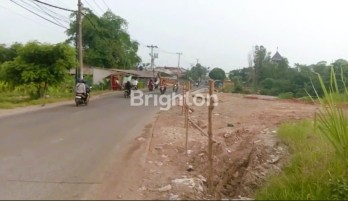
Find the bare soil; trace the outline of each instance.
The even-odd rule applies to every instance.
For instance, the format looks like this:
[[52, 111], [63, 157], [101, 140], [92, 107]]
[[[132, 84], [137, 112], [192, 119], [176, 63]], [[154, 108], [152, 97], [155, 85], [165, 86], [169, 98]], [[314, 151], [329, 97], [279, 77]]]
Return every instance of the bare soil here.
[[[292, 100], [280, 100], [263, 96], [247, 96], [218, 93], [219, 105], [213, 109], [213, 130], [214, 142], [213, 148], [214, 162], [213, 193], [208, 193], [207, 185], [208, 169], [207, 146], [208, 138], [190, 124], [189, 130], [188, 153], [185, 148], [185, 139], [184, 117], [181, 106], [175, 106], [170, 110], [161, 112], [153, 124], [145, 129], [143, 134], [132, 142], [122, 160], [106, 180], [104, 187], [95, 194], [93, 199], [149, 199], [153, 200], [214, 199], [252, 199], [256, 190], [262, 185], [267, 177], [278, 173], [287, 162], [289, 158], [287, 147], [277, 140], [277, 129], [280, 124], [313, 117], [316, 106]], [[202, 107], [192, 106], [193, 111], [189, 117], [207, 132], [208, 107]]]

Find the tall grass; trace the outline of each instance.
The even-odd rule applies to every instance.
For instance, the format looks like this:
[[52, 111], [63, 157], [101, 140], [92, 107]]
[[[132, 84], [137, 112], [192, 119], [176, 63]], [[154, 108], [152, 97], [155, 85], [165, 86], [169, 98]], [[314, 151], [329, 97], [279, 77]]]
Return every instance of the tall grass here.
[[348, 164], [348, 118], [346, 110], [343, 106], [346, 101], [348, 96], [348, 92], [342, 70], [341, 72], [341, 80], [343, 84], [343, 88], [340, 89], [338, 86], [336, 76], [333, 68], [331, 68], [330, 79], [330, 87], [328, 88], [325, 86], [323, 80], [318, 73], [318, 77], [325, 96], [321, 99], [319, 99], [322, 107], [318, 114], [317, 122], [318, 128], [321, 132], [325, 138], [327, 138], [335, 149], [337, 155], [344, 161]]
[[342, 160], [335, 153], [335, 151], [328, 140], [315, 133], [312, 121], [308, 120], [296, 123], [288, 123], [281, 125], [278, 131], [278, 135], [282, 142], [288, 145], [291, 155], [291, 159], [288, 165], [280, 173], [269, 178], [266, 183], [256, 194], [256, 199], [261, 200], [333, 200], [348, 199], [348, 191], [344, 186], [348, 184], [346, 179], [346, 168]]
[[341, 70], [341, 87], [339, 87], [333, 67], [331, 69], [329, 85], [325, 85], [321, 76], [317, 73], [323, 94], [323, 97], [319, 97], [318, 92], [314, 89], [320, 104], [320, 110], [317, 114], [314, 122], [308, 121], [297, 123], [286, 124], [281, 126], [278, 133], [281, 140], [289, 146], [291, 154], [291, 160], [288, 166], [284, 168], [280, 174], [272, 177], [267, 181], [265, 186], [258, 191], [256, 195], [256, 199], [269, 200], [348, 200], [348, 175], [347, 171], [348, 159], [348, 119], [345, 105], [348, 95], [348, 91], [345, 85], [345, 79]]

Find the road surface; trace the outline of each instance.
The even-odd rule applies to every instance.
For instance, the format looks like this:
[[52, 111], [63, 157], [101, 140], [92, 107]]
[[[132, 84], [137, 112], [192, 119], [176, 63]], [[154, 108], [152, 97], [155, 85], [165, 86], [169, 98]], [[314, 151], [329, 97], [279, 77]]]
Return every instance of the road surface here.
[[0, 199], [81, 199], [84, 193], [92, 186], [101, 184], [101, 177], [103, 166], [118, 149], [122, 149], [122, 145], [138, 136], [144, 126], [152, 121], [159, 109], [150, 103], [148, 107], [130, 107], [130, 100], [123, 98], [123, 93], [116, 93], [93, 101], [87, 106], [76, 107], [72, 100], [71, 104], [48, 109], [4, 117], [0, 117]]

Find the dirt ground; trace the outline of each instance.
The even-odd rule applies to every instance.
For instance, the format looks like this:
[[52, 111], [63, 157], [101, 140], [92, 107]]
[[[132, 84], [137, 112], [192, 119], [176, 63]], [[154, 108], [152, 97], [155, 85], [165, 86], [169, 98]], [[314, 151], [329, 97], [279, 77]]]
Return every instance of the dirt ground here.
[[[191, 124], [189, 130], [188, 153], [185, 149], [185, 139], [184, 117], [181, 112], [182, 108], [178, 105], [167, 111], [161, 111], [152, 125], [148, 125], [141, 136], [134, 140], [124, 156], [123, 168], [116, 170], [108, 176], [110, 181], [92, 198], [101, 199], [143, 199], [160, 200], [207, 199], [252, 199], [257, 188], [261, 186], [268, 176], [277, 173], [288, 160], [288, 152], [287, 147], [279, 142], [276, 136], [277, 128], [281, 123], [299, 120], [312, 117], [316, 109], [315, 105], [288, 100], [278, 100], [262, 96], [247, 96], [218, 93], [219, 103], [213, 110], [213, 134], [215, 142], [213, 146], [214, 187], [212, 195], [208, 193], [207, 184], [208, 170], [207, 147], [208, 139]], [[208, 107], [192, 106], [193, 110], [189, 117], [200, 126], [203, 130], [207, 131]]]

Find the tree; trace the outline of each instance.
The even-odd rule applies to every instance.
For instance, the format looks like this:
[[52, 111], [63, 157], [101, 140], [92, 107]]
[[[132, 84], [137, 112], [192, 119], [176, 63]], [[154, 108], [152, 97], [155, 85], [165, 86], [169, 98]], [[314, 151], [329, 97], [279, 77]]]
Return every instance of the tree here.
[[214, 80], [219, 80], [223, 81], [226, 78], [226, 74], [225, 74], [224, 70], [223, 70], [220, 68], [215, 68], [211, 70], [209, 74], [209, 77]]
[[189, 79], [193, 81], [198, 81], [196, 80], [201, 79], [206, 76], [207, 72], [207, 68], [198, 63], [196, 65], [192, 67], [188, 72], [187, 70], [184, 77], [187, 79]]
[[68, 74], [68, 70], [75, 66], [76, 66], [76, 58], [74, 49], [66, 44], [59, 44], [53, 45], [40, 43], [35, 41], [36, 42], [30, 42], [18, 49], [18, 56], [13, 61], [9, 61], [2, 64], [2, 69], [5, 81], [15, 86], [22, 85], [29, 85], [34, 87], [35, 91], [31, 95], [36, 98], [42, 97], [48, 86], [49, 85], [56, 85], [64, 81], [64, 80]]
[[[262, 46], [255, 46], [254, 59], [254, 71], [253, 83], [255, 88], [257, 88], [258, 84], [260, 80], [261, 69], [262, 69], [264, 62], [267, 56], [267, 52], [265, 47], [264, 49], [264, 46], [260, 45]], [[269, 55], [268, 56], [269, 58]]]
[[[100, 17], [96, 16], [91, 10], [86, 8], [84, 11], [84, 17], [82, 23], [83, 32], [82, 36], [84, 52], [84, 62], [89, 65], [102, 67], [106, 68], [119, 67], [128, 69], [132, 67], [136, 67], [141, 61], [140, 57], [137, 54], [139, 43], [131, 39], [127, 31], [127, 21], [111, 12], [110, 10], [106, 12]], [[70, 27], [66, 32], [69, 38], [66, 42], [71, 42], [75, 41], [77, 28], [76, 20], [74, 20], [70, 23]], [[71, 18], [76, 19], [76, 14], [73, 14]]]
[[13, 60], [17, 55], [17, 51], [21, 46], [22, 48], [22, 44], [18, 43], [15, 43], [10, 46], [11, 47], [6, 47], [6, 45], [4, 44], [0, 44], [0, 64], [4, 63], [4, 62]]

